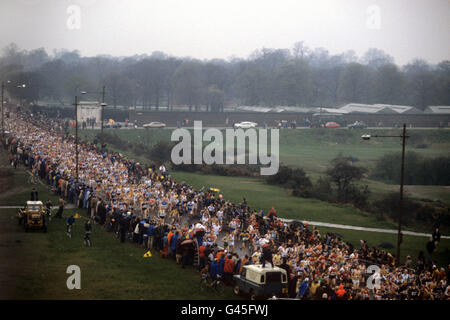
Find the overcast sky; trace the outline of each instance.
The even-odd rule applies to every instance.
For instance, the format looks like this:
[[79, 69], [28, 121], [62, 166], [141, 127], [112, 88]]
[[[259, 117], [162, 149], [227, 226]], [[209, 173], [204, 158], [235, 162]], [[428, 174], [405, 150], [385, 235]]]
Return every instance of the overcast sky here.
[[360, 56], [369, 48], [376, 47], [395, 57], [395, 62], [402, 65], [419, 56], [434, 64], [450, 57], [450, 0], [310, 0], [306, 1], [292, 0], [83, 0], [0, 0], [0, 48], [14, 41], [21, 49], [32, 49], [43, 47], [50, 53], [55, 49], [79, 50], [83, 56], [93, 56], [99, 54], [109, 54], [117, 56], [140, 54], [161, 51], [179, 57], [189, 56], [201, 59], [240, 57], [247, 57], [254, 49], [267, 48], [291, 48], [295, 42], [303, 40], [310, 47], [325, 47], [332, 55], [352, 49]]

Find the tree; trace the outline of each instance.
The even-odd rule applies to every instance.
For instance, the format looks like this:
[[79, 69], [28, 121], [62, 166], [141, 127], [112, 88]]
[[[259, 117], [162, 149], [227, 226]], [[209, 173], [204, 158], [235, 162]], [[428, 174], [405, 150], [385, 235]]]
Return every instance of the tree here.
[[209, 86], [203, 96], [204, 98], [204, 103], [206, 106], [206, 111], [217, 112], [223, 112], [224, 103], [225, 97], [225, 95], [223, 91], [214, 86]]
[[8, 88], [8, 92], [11, 96], [20, 101], [32, 102], [30, 103], [36, 102], [39, 98], [40, 89], [41, 83], [41, 75], [37, 72], [18, 72], [7, 75], [13, 85]]
[[295, 60], [296, 59], [305, 59], [307, 56], [311, 51], [305, 44], [304, 41], [300, 41], [295, 43], [292, 50], [292, 54]]
[[199, 62], [191, 61], [187, 62], [183, 62], [176, 70], [174, 76], [174, 86], [175, 98], [178, 103], [188, 105], [190, 112], [194, 105], [197, 111], [202, 99], [202, 76], [203, 76], [201, 68], [202, 66]]
[[387, 54], [382, 50], [375, 48], [371, 48], [367, 50], [362, 59], [363, 63], [367, 64], [369, 66], [374, 68], [378, 68], [384, 65], [389, 64], [393, 64], [395, 59], [391, 56]]
[[425, 61], [420, 59], [416, 59], [411, 63], [404, 67], [407, 80], [407, 86], [409, 99], [409, 103], [421, 109], [425, 109], [428, 105], [432, 105], [434, 93], [434, 87], [433, 89], [434, 80], [434, 76], [431, 69], [430, 65]]
[[284, 105], [295, 106], [306, 105], [311, 102], [313, 85], [311, 79], [311, 71], [308, 63], [304, 60], [299, 59], [294, 61], [288, 62], [279, 68], [275, 76], [276, 101]]
[[104, 82], [106, 87], [105, 93], [105, 99], [108, 104], [113, 105], [115, 109], [118, 104], [126, 106], [129, 106], [133, 104], [133, 92], [134, 82], [126, 76], [119, 72], [110, 72], [105, 78]]
[[374, 94], [376, 103], [389, 104], [401, 104], [404, 95], [405, 85], [405, 78], [396, 65], [390, 63], [379, 66], [376, 72], [375, 81], [375, 90]]
[[435, 86], [436, 94], [436, 104], [441, 105], [450, 105], [450, 60], [445, 60], [438, 64], [436, 70]]
[[368, 103], [370, 94], [371, 74], [369, 68], [361, 64], [357, 63], [349, 63], [344, 69], [340, 79], [339, 92], [339, 100], [343, 102], [364, 103]]
[[28, 91], [27, 98], [69, 104], [73, 103], [73, 96], [81, 91], [100, 91], [102, 86], [107, 86], [106, 101], [112, 105], [141, 105], [145, 108], [159, 109], [163, 104], [171, 111], [175, 102], [196, 110], [204, 106], [211, 111], [223, 111], [225, 104], [263, 106], [297, 105], [333, 107], [343, 103], [376, 103], [412, 105], [422, 109], [431, 105], [450, 105], [450, 62], [446, 60], [432, 67], [425, 60], [416, 59], [402, 68], [395, 64], [392, 57], [381, 50], [374, 48], [369, 49], [360, 60], [353, 50], [331, 56], [326, 48], [309, 48], [301, 41], [294, 44], [292, 49], [263, 48], [256, 50], [247, 58], [214, 59], [202, 61], [189, 58], [176, 58], [155, 50], [151, 55], [143, 54], [120, 58], [107, 55], [84, 57], [78, 51], [54, 50], [50, 55], [42, 48], [31, 50], [21, 50], [14, 42], [3, 49], [0, 56], [0, 78], [4, 81], [20, 76], [32, 80], [34, 88]]
[[354, 191], [352, 183], [355, 181], [360, 180], [367, 171], [365, 168], [352, 165], [346, 158], [339, 157], [332, 160], [332, 168], [327, 169], [326, 173], [329, 177], [331, 182], [335, 183], [337, 187], [338, 199], [344, 203], [350, 201], [349, 194]]

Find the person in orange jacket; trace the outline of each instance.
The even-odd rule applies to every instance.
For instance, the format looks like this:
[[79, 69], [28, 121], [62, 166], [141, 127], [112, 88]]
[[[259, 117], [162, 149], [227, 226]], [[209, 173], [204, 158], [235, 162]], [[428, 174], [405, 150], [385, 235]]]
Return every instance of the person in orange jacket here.
[[344, 288], [343, 284], [340, 284], [338, 289], [336, 291], [336, 295], [338, 299], [343, 299], [346, 292], [346, 290]]

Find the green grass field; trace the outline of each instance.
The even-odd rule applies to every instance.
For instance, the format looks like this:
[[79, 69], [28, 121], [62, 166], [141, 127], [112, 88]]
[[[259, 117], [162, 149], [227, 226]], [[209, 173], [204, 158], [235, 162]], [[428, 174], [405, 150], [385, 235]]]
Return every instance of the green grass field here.
[[[65, 232], [65, 220], [52, 220], [46, 234], [39, 231], [25, 233], [16, 220], [17, 209], [0, 209], [0, 281], [1, 285], [0, 298], [13, 299], [216, 299], [237, 299], [229, 287], [222, 296], [212, 292], [202, 293], [199, 289], [199, 274], [190, 267], [183, 269], [173, 261], [163, 259], [155, 252], [151, 258], [143, 259], [145, 250], [131, 243], [121, 244], [113, 234], [107, 232], [97, 225], [93, 227], [92, 239], [94, 246], [88, 249], [83, 243], [83, 228], [84, 218], [78, 219], [74, 228], [73, 238], [69, 239]], [[234, 178], [225, 177], [201, 176], [197, 174], [175, 173], [177, 179], [186, 180], [198, 187], [209, 184], [222, 188], [226, 197], [234, 201], [240, 201], [243, 193], [252, 206], [268, 207], [273, 202], [286, 205], [277, 209], [284, 212], [284, 216], [295, 218], [306, 216], [313, 218], [326, 212], [330, 222], [343, 223], [343, 219], [354, 224], [381, 225], [375, 221], [361, 213], [346, 207], [336, 207], [332, 210], [329, 204], [292, 197], [284, 194], [283, 189], [262, 184], [254, 179], [244, 179], [238, 184]], [[27, 174], [23, 168], [15, 171], [12, 181], [1, 181], [10, 185], [11, 189], [0, 196], [0, 205], [22, 205], [28, 199], [31, 188], [27, 183]], [[342, 235], [344, 240], [350, 242], [359, 248], [359, 239], [366, 239], [370, 245], [378, 245], [382, 242], [396, 243], [396, 235], [318, 227], [321, 233], [336, 232]], [[402, 246], [402, 258], [410, 254], [413, 258], [425, 249], [426, 238], [409, 236], [404, 236], [404, 242]], [[81, 270], [81, 290], [67, 290], [66, 281], [69, 276], [66, 272], [68, 265], [78, 265]], [[443, 265], [450, 263], [450, 240], [442, 240], [435, 258]], [[56, 202], [57, 197], [50, 193], [45, 186], [37, 185], [40, 197], [44, 201], [49, 198]], [[64, 216], [78, 212], [83, 216], [87, 214], [82, 210], [65, 210]], [[5, 165], [5, 154], [1, 153], [1, 163]], [[385, 227], [392, 226], [386, 222]]]
[[[0, 292], [0, 299], [194, 299], [198, 300], [209, 299], [237, 299], [229, 287], [221, 296], [214, 292], [200, 292], [199, 275], [191, 266], [183, 269], [173, 261], [161, 258], [156, 251], [151, 258], [143, 258], [144, 249], [131, 243], [122, 244], [113, 233], [108, 232], [94, 224], [91, 238], [94, 245], [90, 248], [84, 246], [84, 218], [78, 219], [74, 228], [72, 239], [68, 238], [65, 231], [65, 219], [53, 219], [48, 226], [48, 232], [36, 231], [25, 233], [23, 227], [18, 225], [16, 217], [17, 209], [0, 209]], [[41, 200], [51, 199], [55, 205], [58, 197], [51, 193], [45, 185], [28, 185], [28, 172], [21, 168], [15, 171], [12, 181], [0, 181], [10, 185], [12, 189], [0, 195], [0, 206], [23, 206], [29, 199], [31, 188], [36, 186]], [[69, 265], [78, 265], [81, 269], [81, 290], [68, 290], [66, 286], [67, 277], [66, 270]], [[64, 211], [65, 218], [76, 212], [85, 217], [84, 210], [70, 209]], [[0, 154], [0, 164], [7, 166], [6, 155], [2, 150]]]
[[[364, 141], [360, 138], [362, 132], [381, 135], [390, 135], [399, 134], [398, 130], [336, 130], [320, 129], [302, 130], [280, 130], [280, 154], [281, 162], [293, 166], [302, 167], [310, 178], [314, 181], [322, 175], [332, 159], [339, 155], [352, 156], [359, 160], [357, 164], [371, 169], [378, 158], [387, 153], [400, 151], [400, 141], [393, 139], [384, 139]], [[178, 180], [184, 180], [198, 188], [205, 184], [220, 186], [226, 197], [238, 202], [245, 196], [260, 208], [267, 210], [273, 205], [277, 207], [283, 216], [291, 218], [298, 218], [331, 222], [339, 221], [348, 224], [359, 224], [363, 226], [393, 227], [392, 223], [378, 221], [366, 214], [349, 206], [338, 206], [311, 199], [303, 199], [290, 196], [281, 188], [266, 185], [260, 178], [223, 177], [219, 176], [209, 176], [173, 171], [172, 175]], [[428, 157], [437, 156], [448, 156], [450, 152], [450, 130], [422, 130], [416, 129], [409, 132], [411, 136], [407, 151], [414, 151]], [[172, 129], [151, 129], [147, 132], [142, 129], [134, 129], [122, 130], [108, 129], [104, 131], [113, 134], [131, 143], [137, 141], [147, 143], [142, 138], [146, 133], [150, 137], [149, 146], [159, 141], [169, 141]], [[449, 204], [450, 200], [449, 186], [405, 186], [405, 194], [411, 198], [439, 200]], [[375, 200], [385, 195], [399, 190], [399, 186], [365, 178], [360, 184], [367, 184], [371, 192], [369, 200]], [[121, 152], [142, 163], [150, 163], [145, 157], [136, 155], [130, 150], [126, 151], [111, 147], [117, 151]], [[82, 130], [80, 135], [91, 141], [98, 131]], [[428, 231], [430, 227], [419, 224], [412, 229], [423, 231]], [[428, 149], [416, 148], [420, 144], [428, 144]], [[264, 193], [264, 197], [257, 196]]]
[[[18, 261], [22, 267], [14, 271], [16, 288], [8, 298], [23, 299], [182, 299], [227, 299], [236, 298], [229, 287], [222, 296], [212, 292], [200, 292], [199, 275], [193, 268], [188, 267], [184, 270], [172, 260], [163, 259], [155, 252], [151, 258], [142, 258], [146, 250], [130, 243], [122, 244], [114, 235], [95, 225], [91, 236], [93, 247], [85, 247], [83, 242], [84, 232], [83, 226], [85, 221], [82, 217], [76, 221], [71, 240], [65, 233], [65, 219], [53, 219], [49, 224], [48, 233], [37, 231], [25, 233], [14, 219], [17, 210], [10, 209], [1, 211], [0, 221], [5, 226], [1, 236], [3, 245], [10, 251], [9, 262]], [[78, 265], [81, 270], [81, 290], [67, 290], [66, 281], [69, 276], [66, 272], [68, 265]], [[76, 211], [73, 209], [65, 211], [65, 217]]]
[[[352, 156], [358, 160], [357, 164], [372, 169], [378, 158], [389, 153], [397, 153], [401, 151], [401, 144], [400, 139], [390, 138], [378, 139], [374, 138], [368, 141], [363, 141], [360, 136], [364, 133], [383, 135], [399, 135], [401, 130], [340, 130], [326, 129], [290, 130], [280, 130], [280, 163], [286, 165], [303, 168], [313, 181], [323, 174], [331, 160], [339, 155]], [[407, 131], [410, 136], [407, 143], [407, 151], [413, 151], [426, 157], [450, 156], [450, 130], [442, 129], [423, 130], [419, 129], [411, 129]], [[152, 145], [160, 141], [169, 141], [173, 129], [131, 129], [125, 130], [105, 129], [106, 133], [113, 134], [130, 143], [140, 143]], [[444, 186], [406, 186], [405, 191], [408, 196], [419, 199], [424, 198], [443, 201], [450, 204], [450, 195], [449, 188]], [[365, 178], [363, 182], [368, 185], [372, 192], [371, 198], [378, 198], [382, 195], [398, 189], [398, 186]], [[80, 130], [79, 135], [85, 139], [92, 140], [99, 130]], [[131, 151], [126, 151], [130, 156], [142, 163], [149, 162], [146, 158], [135, 154]], [[418, 148], [425, 144], [428, 148]], [[124, 153], [123, 150], [115, 149]]]

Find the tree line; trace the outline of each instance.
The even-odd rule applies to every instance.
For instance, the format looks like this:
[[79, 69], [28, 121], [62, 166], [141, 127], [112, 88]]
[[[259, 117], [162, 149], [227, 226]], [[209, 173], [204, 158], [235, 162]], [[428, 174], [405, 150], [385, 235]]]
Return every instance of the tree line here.
[[4, 48], [0, 60], [0, 76], [3, 81], [9, 80], [11, 84], [26, 84], [25, 88], [14, 85], [6, 89], [11, 96], [32, 102], [41, 100], [64, 104], [71, 103], [74, 96], [86, 90], [91, 95], [89, 99], [101, 100], [101, 87], [106, 86], [106, 103], [111, 106], [142, 106], [147, 109], [157, 110], [163, 107], [173, 111], [173, 106], [186, 106], [191, 111], [223, 111], [225, 105], [275, 106], [336, 106], [348, 103], [374, 103], [408, 105], [423, 109], [430, 105], [450, 105], [450, 60], [433, 65], [422, 59], [416, 59], [403, 66], [396, 65], [392, 56], [376, 48], [370, 49], [360, 58], [352, 50], [339, 54], [331, 54], [324, 48], [309, 48], [302, 42], [298, 42], [290, 49], [276, 49], [264, 48], [256, 50], [246, 58], [200, 60], [188, 57], [173, 57], [159, 51], [149, 54], [121, 57], [102, 55], [84, 58], [78, 51], [56, 50], [49, 54], [42, 48], [31, 50], [22, 50], [13, 43]]

